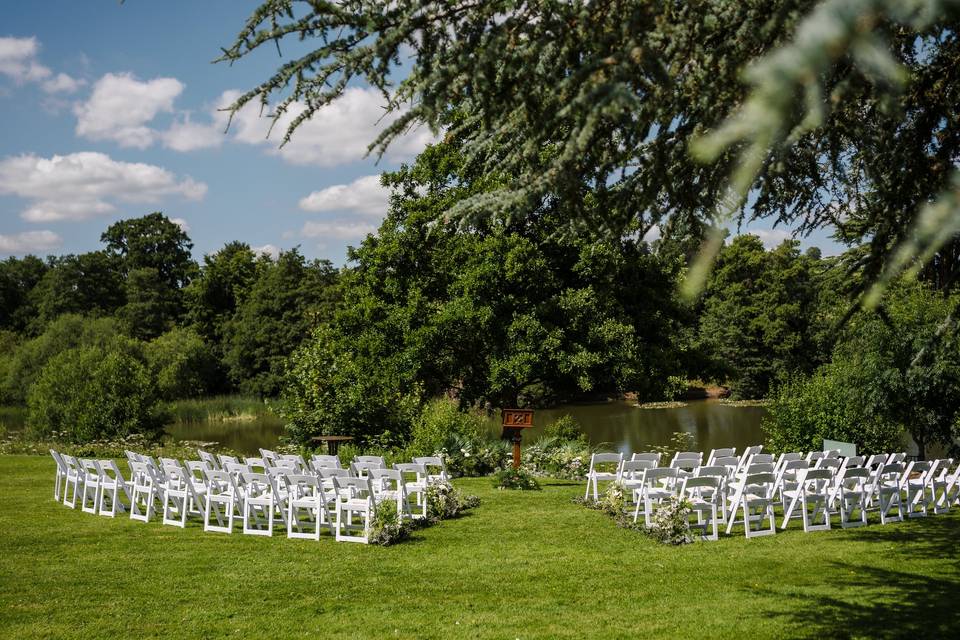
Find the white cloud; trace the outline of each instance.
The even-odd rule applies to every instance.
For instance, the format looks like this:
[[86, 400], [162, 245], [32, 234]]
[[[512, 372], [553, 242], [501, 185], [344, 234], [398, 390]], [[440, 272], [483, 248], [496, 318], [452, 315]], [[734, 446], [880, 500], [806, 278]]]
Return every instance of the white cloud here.
[[52, 71], [37, 60], [40, 45], [35, 37], [18, 38], [14, 37], [0, 37], [0, 74], [8, 77], [18, 84], [31, 83], [40, 83], [43, 90], [49, 93], [70, 92], [76, 91], [84, 82], [74, 78], [64, 73], [54, 75]]
[[88, 100], [74, 108], [77, 117], [76, 134], [92, 140], [113, 140], [123, 147], [147, 148], [160, 136], [159, 132], [147, 126], [159, 112], [172, 112], [174, 101], [184, 89], [184, 85], [175, 78], [156, 78], [143, 83], [130, 73], [118, 74], [108, 73], [97, 81]]
[[48, 230], [24, 232], [12, 235], [6, 235], [0, 234], [0, 254], [22, 254], [48, 251], [59, 247], [62, 243], [61, 238], [54, 232]]
[[190, 225], [189, 225], [185, 219], [177, 217], [179, 218], [171, 218], [170, 221], [178, 226], [184, 233], [188, 233], [191, 229]]
[[271, 244], [264, 244], [266, 245], [250, 247], [254, 254], [268, 256], [275, 260], [279, 257], [280, 248]]
[[300, 209], [310, 212], [355, 212], [365, 216], [382, 217], [386, 214], [389, 198], [389, 190], [381, 186], [379, 175], [371, 175], [359, 178], [349, 184], [338, 184], [311, 193], [299, 201]]
[[203, 124], [192, 122], [189, 115], [185, 115], [174, 123], [161, 135], [164, 146], [174, 150], [183, 152], [206, 148], [219, 147], [225, 138], [223, 127], [216, 124]]
[[50, 158], [42, 158], [31, 154], [9, 157], [0, 162], [0, 194], [16, 195], [32, 202], [21, 214], [21, 218], [33, 222], [68, 220], [81, 220], [109, 213], [116, 209], [115, 202], [128, 203], [155, 203], [166, 197], [177, 196], [191, 200], [200, 200], [205, 196], [207, 186], [188, 177], [178, 178], [168, 170], [155, 165], [115, 161], [105, 154], [92, 152], [80, 152], [63, 156], [57, 155]]
[[344, 240], [349, 239], [359, 239], [376, 232], [378, 227], [370, 223], [349, 221], [325, 221], [321, 222], [307, 221], [301, 229], [301, 236], [307, 238]]
[[49, 93], [73, 93], [86, 83], [83, 80], [74, 78], [62, 72], [43, 82], [42, 86], [44, 90]]
[[758, 236], [766, 249], [772, 249], [778, 246], [784, 241], [792, 237], [789, 231], [782, 229], [773, 229], [769, 230], [761, 229], [747, 229], [740, 235], [753, 235]]
[[18, 83], [38, 82], [52, 75], [50, 69], [38, 63], [36, 57], [39, 51], [39, 44], [35, 37], [22, 38], [10, 37], [1, 37], [0, 42], [0, 73], [9, 77]]
[[[273, 128], [271, 138], [267, 138], [272, 121], [268, 113], [261, 114], [260, 104], [249, 103], [234, 116], [230, 129], [234, 141], [254, 145], [270, 145], [270, 151], [292, 164], [328, 167], [363, 160], [368, 146], [387, 125], [403, 111], [385, 117], [383, 96], [375, 89], [351, 87], [337, 101], [321, 109], [298, 127], [289, 143], [282, 148], [277, 148], [291, 121], [305, 109], [305, 104], [294, 102]], [[421, 127], [395, 140], [388, 150], [387, 157], [395, 160], [412, 158], [434, 139], [428, 129]], [[220, 110], [232, 103], [240, 94], [234, 90], [223, 93], [217, 105]], [[226, 112], [218, 111], [214, 115], [214, 126], [221, 130], [227, 119]]]

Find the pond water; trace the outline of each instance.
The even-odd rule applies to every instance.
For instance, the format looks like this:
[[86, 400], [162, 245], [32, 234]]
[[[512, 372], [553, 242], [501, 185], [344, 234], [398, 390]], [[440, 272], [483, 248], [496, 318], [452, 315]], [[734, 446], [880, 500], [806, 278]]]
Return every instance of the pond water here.
[[[654, 445], [667, 445], [675, 432], [681, 431], [693, 434], [696, 448], [705, 451], [721, 447], [735, 447], [739, 449], [764, 442], [760, 422], [766, 411], [763, 407], [728, 406], [715, 400], [690, 401], [685, 407], [661, 409], [641, 409], [627, 401], [615, 401], [597, 404], [567, 405], [548, 410], [540, 410], [535, 413], [534, 427], [524, 433], [524, 440], [529, 443], [542, 433], [543, 427], [566, 413], [578, 420], [593, 445], [605, 444], [623, 452], [642, 451]], [[167, 427], [167, 432], [178, 439], [214, 441], [243, 453], [254, 454], [260, 447], [272, 448], [283, 433], [283, 422], [271, 415], [264, 415], [255, 420], [216, 422], [201, 421], [176, 423]], [[492, 426], [494, 430], [499, 433], [499, 426]]]
[[764, 437], [761, 427], [761, 420], [766, 414], [765, 407], [730, 406], [715, 400], [689, 401], [684, 407], [651, 409], [639, 408], [631, 401], [614, 401], [596, 404], [562, 406], [555, 409], [537, 411], [534, 416], [535, 427], [526, 431], [523, 438], [529, 442], [539, 436], [544, 426], [565, 414], [573, 416], [580, 424], [593, 445], [605, 444], [617, 451], [625, 453], [645, 451], [652, 446], [667, 445], [676, 431], [694, 435], [694, 449], [705, 451], [715, 448], [734, 447], [740, 450], [747, 446], [763, 443]]

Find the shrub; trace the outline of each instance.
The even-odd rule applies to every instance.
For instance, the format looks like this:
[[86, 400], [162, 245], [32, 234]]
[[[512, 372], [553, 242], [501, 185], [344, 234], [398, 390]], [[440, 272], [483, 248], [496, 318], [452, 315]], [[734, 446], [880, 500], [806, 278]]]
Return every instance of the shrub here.
[[454, 477], [465, 476], [480, 476], [487, 475], [505, 466], [510, 456], [510, 446], [507, 441], [497, 438], [488, 433], [481, 436], [475, 435], [451, 434], [447, 439], [443, 448], [434, 453], [443, 458], [449, 474]]
[[522, 464], [525, 469], [536, 475], [578, 480], [584, 478], [589, 468], [591, 450], [584, 439], [570, 440], [562, 440], [545, 436], [522, 450]]
[[540, 490], [540, 485], [532, 474], [523, 468], [515, 469], [511, 467], [497, 472], [494, 476], [494, 486], [499, 489], [516, 490]]
[[458, 436], [464, 441], [475, 443], [486, 441], [491, 438], [485, 419], [475, 413], [462, 411], [455, 402], [446, 398], [437, 398], [426, 403], [411, 430], [411, 447], [415, 455], [424, 456], [433, 455], [448, 444], [453, 436]]
[[866, 453], [895, 450], [902, 446], [902, 431], [899, 425], [893, 424], [871, 410], [871, 402], [867, 397], [868, 386], [856, 383], [858, 374], [845, 360], [837, 359], [808, 377], [798, 376], [790, 378], [776, 388], [768, 412], [762, 423], [767, 439], [767, 447], [775, 452], [820, 450], [824, 438], [855, 443], [859, 451]]
[[157, 386], [162, 399], [169, 400], [198, 397], [206, 394], [217, 387], [221, 376], [219, 370], [216, 356], [210, 346], [193, 329], [175, 328], [146, 344], [144, 352], [148, 364], [157, 381]]
[[4, 372], [4, 378], [0, 382], [0, 402], [21, 405], [25, 403], [30, 388], [37, 379], [41, 371], [52, 358], [69, 349], [84, 346], [92, 346], [104, 348], [115, 342], [122, 332], [117, 321], [112, 318], [89, 318], [73, 314], [68, 314], [59, 317], [47, 326], [44, 333], [35, 338], [22, 343], [12, 352], [4, 366], [0, 366], [0, 372]]
[[156, 387], [148, 371], [136, 358], [120, 349], [106, 349], [98, 347], [83, 347], [65, 351], [51, 359], [41, 371], [38, 380], [29, 391], [27, 425], [31, 437], [39, 438], [51, 437], [54, 433], [66, 441], [81, 443], [104, 438], [124, 437], [134, 433], [155, 434], [162, 429], [165, 417], [161, 408]]
[[552, 438], [561, 441], [582, 441], [586, 443], [587, 439], [581, 428], [580, 424], [571, 415], [564, 415], [545, 427], [542, 438]]

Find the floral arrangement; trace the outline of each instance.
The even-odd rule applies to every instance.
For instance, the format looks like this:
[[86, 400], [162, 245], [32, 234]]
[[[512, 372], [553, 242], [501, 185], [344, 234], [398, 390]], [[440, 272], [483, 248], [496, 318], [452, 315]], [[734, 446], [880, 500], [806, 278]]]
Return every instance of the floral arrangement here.
[[532, 474], [524, 468], [514, 469], [512, 467], [499, 471], [494, 474], [494, 486], [500, 489], [515, 490], [540, 490], [540, 485]]
[[477, 507], [480, 503], [479, 496], [465, 495], [448, 482], [436, 482], [427, 486], [426, 493], [428, 519], [433, 522], [457, 517], [463, 512]]

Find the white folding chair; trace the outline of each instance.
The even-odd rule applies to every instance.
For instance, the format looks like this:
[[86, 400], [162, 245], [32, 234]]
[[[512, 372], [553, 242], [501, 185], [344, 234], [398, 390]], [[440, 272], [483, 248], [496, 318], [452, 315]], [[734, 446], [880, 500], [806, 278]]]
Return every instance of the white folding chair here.
[[56, 464], [54, 494], [54, 499], [59, 502], [62, 494], [61, 489], [61, 484], [65, 485], [68, 474], [67, 466], [58, 452], [51, 448], [49, 451]]
[[696, 523], [688, 523], [691, 529], [701, 530], [700, 536], [702, 540], [718, 540], [719, 527], [718, 506], [718, 497], [721, 493], [721, 479], [715, 476], [698, 476], [684, 479], [681, 488], [681, 496], [688, 501], [691, 507], [691, 515], [696, 514]]
[[320, 540], [321, 532], [325, 529], [332, 532], [333, 524], [329, 506], [330, 497], [323, 489], [320, 481], [315, 475], [304, 475], [292, 474], [287, 476], [289, 491], [287, 502], [287, 537], [291, 538]]
[[335, 537], [337, 541], [368, 543], [377, 504], [370, 477], [340, 477], [334, 476], [332, 480], [334, 485], [336, 497], [336, 520]]
[[[309, 468], [305, 460], [301, 455], [293, 454], [283, 454], [278, 457], [278, 461], [285, 461], [292, 462], [295, 466], [291, 467], [299, 473], [305, 473]], [[275, 466], [282, 466], [278, 464]]]
[[932, 493], [932, 480], [931, 473], [934, 469], [932, 463], [927, 461], [911, 461], [904, 472], [902, 486], [905, 493], [905, 506], [908, 518], [926, 517], [930, 499], [927, 492]]
[[280, 455], [273, 451], [261, 448], [259, 450], [260, 456], [266, 466], [276, 466], [276, 462]]
[[[800, 506], [804, 531], [807, 532], [830, 529], [831, 525], [829, 505], [834, 474], [832, 469], [826, 468], [799, 470], [799, 481], [795, 490], [782, 492], [785, 501], [789, 495], [790, 499], [789, 506], [785, 509], [781, 528], [785, 529], [796, 507]], [[818, 518], [822, 520], [818, 525]]]
[[370, 469], [371, 486], [374, 490], [375, 496], [378, 503], [395, 502], [398, 517], [412, 519], [413, 514], [406, 490], [403, 475], [398, 469], [381, 469]]
[[428, 483], [428, 473], [426, 468], [423, 464], [415, 463], [397, 463], [393, 467], [402, 474], [408, 499], [412, 497], [414, 501], [412, 505], [418, 507], [413, 513], [413, 518], [426, 518], [428, 514], [428, 504], [426, 494]]
[[599, 500], [598, 483], [602, 481], [611, 482], [616, 480], [619, 468], [623, 460], [623, 453], [593, 453], [591, 457], [590, 465], [586, 479], [587, 483], [584, 499], [588, 499], [592, 485], [594, 500]]
[[201, 461], [205, 462], [209, 467], [210, 469], [217, 470], [221, 469], [219, 462], [214, 454], [198, 449], [198, 455]]
[[311, 457], [311, 466], [314, 472], [318, 471], [321, 468], [329, 468], [340, 469], [342, 466], [339, 457], [335, 455], [316, 455], [316, 454]]
[[428, 483], [445, 482], [449, 480], [445, 463], [441, 456], [426, 456], [424, 457], [417, 457], [413, 458], [413, 463], [420, 464], [424, 466], [428, 474], [426, 478]]
[[703, 456], [702, 452], [677, 452], [671, 461], [670, 467], [678, 470], [678, 478], [692, 477], [694, 470], [701, 465]]
[[163, 524], [177, 526], [185, 529], [187, 517], [191, 514], [203, 517], [205, 510], [205, 487], [202, 492], [197, 490], [193, 474], [185, 465], [175, 460], [164, 465], [164, 470], [166, 474], [166, 481], [163, 504]]
[[[719, 507], [722, 518], [724, 518], [727, 510], [727, 495], [726, 486], [729, 476], [729, 468], [719, 465], [712, 466], [702, 466], [697, 469], [695, 473], [696, 477], [715, 477], [718, 481], [717, 486], [717, 490], [719, 497], [716, 501]], [[700, 487], [700, 493], [709, 493], [709, 488], [705, 487]]]
[[87, 513], [96, 514], [98, 507], [100, 496], [100, 485], [101, 471], [99, 466], [95, 460], [87, 459], [79, 459], [80, 467], [83, 474], [83, 485], [81, 493], [81, 510]]
[[149, 522], [150, 517], [156, 513], [156, 507], [158, 503], [162, 506], [164, 498], [164, 481], [150, 463], [143, 461], [130, 462], [131, 469], [132, 485], [130, 499], [130, 519]]
[[660, 466], [661, 454], [657, 452], [640, 452], [631, 454], [631, 461], [644, 461], [653, 462], [655, 467]]
[[736, 457], [736, 448], [717, 448], [711, 450], [711, 451], [704, 466], [715, 466], [715, 462], [717, 458], [728, 457]]
[[640, 499], [644, 472], [649, 469], [657, 468], [657, 461], [641, 459], [639, 460], [623, 460], [618, 470], [618, 476], [616, 480], [625, 490], [625, 494], [629, 496], [631, 503], [637, 503]]
[[132, 500], [130, 491], [132, 484], [124, 479], [123, 475], [115, 461], [111, 459], [97, 460], [101, 472], [100, 483], [100, 494], [98, 504], [98, 514], [104, 516], [115, 517], [117, 513], [126, 511], [120, 496], [126, 497], [128, 503]]
[[780, 474], [786, 464], [790, 462], [803, 459], [803, 454], [796, 452], [787, 452], [779, 455], [775, 463], [775, 473]]
[[654, 513], [656, 509], [663, 501], [676, 496], [679, 488], [676, 481], [679, 476], [679, 469], [672, 467], [667, 468], [660, 467], [648, 469], [643, 472], [642, 483], [633, 518], [634, 523], [638, 521], [641, 505], [643, 506], [644, 521], [646, 526], [651, 526]]
[[800, 476], [805, 470], [809, 468], [809, 463], [803, 459], [786, 461], [777, 474], [777, 479], [775, 489], [775, 497], [779, 497], [782, 503], [783, 510], [786, 510], [788, 501], [793, 498], [800, 482]]
[[[83, 489], [84, 474], [77, 459], [67, 454], [62, 454], [61, 457], [67, 469], [67, 473], [64, 484], [63, 491], [63, 504], [74, 509]], [[71, 485], [73, 489], [72, 494], [70, 490]]]
[[[871, 493], [877, 498], [880, 512], [881, 524], [903, 521], [903, 511], [902, 490], [904, 467], [901, 463], [883, 464], [876, 475]], [[897, 513], [896, 517], [888, 514], [895, 506]]]
[[[776, 477], [771, 470], [758, 473], [747, 473], [740, 482], [734, 497], [732, 514], [728, 523], [726, 533], [730, 534], [734, 525], [738, 522], [735, 518], [737, 510], [742, 510], [745, 537], [749, 538], [767, 535], [776, 534], [776, 528], [773, 504], [775, 499], [773, 494], [776, 481]], [[765, 518], [769, 523], [769, 527], [754, 529], [752, 525], [756, 523], [761, 526]]]
[[242, 530], [244, 534], [255, 535], [272, 536], [276, 502], [269, 475], [251, 472], [243, 472], [241, 476], [243, 498], [242, 503]]
[[[208, 470], [206, 471], [207, 479], [207, 494], [204, 507], [204, 531], [232, 534], [233, 530], [234, 520], [242, 503], [242, 496], [233, 474], [224, 470]], [[211, 524], [211, 514], [217, 519], [217, 525]], [[225, 519], [227, 524], [223, 524]]]
[[[844, 468], [836, 481], [837, 497], [841, 518], [841, 528], [847, 528], [865, 526], [867, 522], [867, 499], [870, 482], [870, 470], [864, 467]], [[856, 515], [856, 520], [852, 517]]]
[[940, 459], [938, 463], [936, 475], [932, 478], [933, 502], [933, 509], [935, 514], [947, 513], [958, 498], [958, 480], [960, 480], [960, 464], [953, 466], [953, 459]]

